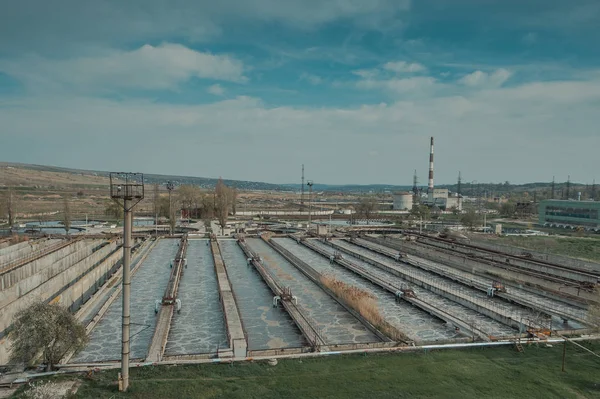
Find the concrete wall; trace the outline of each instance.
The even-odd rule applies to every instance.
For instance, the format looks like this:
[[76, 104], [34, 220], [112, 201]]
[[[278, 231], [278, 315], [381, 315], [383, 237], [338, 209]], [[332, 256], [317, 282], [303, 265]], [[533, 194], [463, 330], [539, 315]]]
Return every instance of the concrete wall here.
[[4, 263], [5, 261], [4, 256], [5, 256], [13, 252], [21, 250], [25, 248], [30, 248], [30, 247], [33, 242], [34, 241], [26, 241], [22, 242], [12, 245], [9, 246], [10, 243], [7, 241], [5, 246], [0, 249], [0, 263]]
[[6, 364], [8, 360], [8, 352], [9, 346], [6, 338], [6, 334], [15, 314], [30, 303], [38, 300], [47, 301], [52, 300], [60, 303], [68, 307], [78, 306], [90, 296], [115, 268], [117, 263], [120, 259], [120, 251], [116, 251], [116, 243], [112, 243], [93, 253], [80, 259], [82, 254], [89, 253], [88, 248], [83, 249], [62, 259], [59, 263], [69, 265], [51, 278], [7, 305], [0, 309], [0, 364]]
[[[517, 266], [521, 268], [553, 276], [557, 276], [576, 281], [587, 282], [593, 284], [597, 283], [598, 278], [592, 275], [587, 275], [575, 270], [564, 268], [558, 268], [541, 263], [534, 260], [519, 258], [509, 258], [504, 254], [497, 254], [484, 252], [479, 253], [487, 259], [510, 266]], [[473, 247], [464, 247], [459, 243], [455, 243], [431, 240], [420, 238], [416, 242], [424, 242], [430, 245], [464, 255], [469, 255], [474, 252]]]
[[[4, 290], [12, 286], [21, 280], [33, 275], [46, 268], [58, 261], [90, 245], [91, 240], [85, 240], [83, 241], [77, 241], [66, 247], [35, 260], [8, 272], [0, 276], [0, 290]], [[101, 241], [94, 240], [95, 243], [100, 243]]]
[[473, 244], [481, 247], [514, 255], [520, 255], [525, 252], [533, 254], [534, 259], [542, 260], [559, 265], [593, 272], [600, 273], [600, 263], [582, 260], [554, 254], [545, 253], [533, 250], [495, 244], [481, 241], [474, 241]]
[[113, 245], [95, 253], [87, 259], [79, 263], [85, 262], [89, 264], [94, 263], [85, 274], [79, 276], [78, 280], [74, 282], [61, 293], [53, 299], [53, 301], [69, 307], [72, 312], [77, 311], [108, 279], [119, 267], [122, 257], [122, 252]]
[[[498, 279], [505, 282], [510, 281], [517, 285], [523, 290], [545, 296], [549, 296], [554, 299], [575, 305], [569, 298], [574, 299], [579, 299], [587, 301], [593, 301], [598, 295], [583, 290], [579, 290], [575, 287], [567, 287], [560, 284], [527, 275], [520, 273], [489, 266], [463, 256], [454, 256], [446, 253], [442, 253], [420, 247], [414, 247], [413, 243], [391, 239], [373, 239], [378, 243], [406, 252], [413, 255], [449, 266], [470, 273], [491, 279]], [[561, 315], [558, 311], [551, 306], [547, 306], [542, 310], [547, 313], [556, 314]], [[517, 303], [522, 303], [508, 294], [499, 295]], [[572, 315], [567, 319], [572, 319], [577, 320], [577, 315]], [[536, 308], [533, 304], [523, 304], [521, 305]], [[473, 287], [481, 290], [481, 287], [472, 284]], [[471, 285], [468, 282], [462, 281], [462, 284]], [[373, 240], [371, 237], [366, 240]]]
[[39, 240], [32, 240], [19, 243], [0, 250], [0, 265], [4, 265], [22, 258], [38, 250], [54, 245], [58, 243], [63, 240], [55, 239], [43, 239]]
[[[38, 287], [65, 270], [75, 263], [90, 255], [93, 251], [101, 242], [91, 242], [75, 253], [70, 254], [56, 262], [34, 274], [22, 279], [10, 287], [0, 291], [0, 308], [4, 307]], [[116, 248], [115, 244], [109, 245], [109, 247]], [[86, 245], [82, 241], [81, 245]]]

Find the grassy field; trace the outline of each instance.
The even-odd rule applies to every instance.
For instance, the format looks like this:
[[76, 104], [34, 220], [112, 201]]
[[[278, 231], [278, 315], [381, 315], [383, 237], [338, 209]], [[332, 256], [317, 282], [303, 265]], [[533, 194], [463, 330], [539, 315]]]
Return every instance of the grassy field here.
[[[561, 372], [562, 343], [550, 348], [533, 346], [526, 347], [524, 353], [518, 353], [513, 346], [464, 350], [446, 350], [427, 353], [337, 356], [329, 358], [295, 359], [284, 360], [274, 367], [262, 362], [221, 365], [168, 366], [133, 369], [131, 375], [131, 388], [127, 395], [120, 394], [115, 383], [117, 371], [96, 374], [92, 379], [84, 379], [75, 397], [84, 398], [234, 398], [479, 398], [600, 398], [600, 360], [569, 343], [567, 349], [566, 373]], [[585, 343], [588, 348], [599, 352], [600, 343]]]
[[[600, 238], [592, 237], [584, 237], [580, 238], [574, 237], [553, 237], [549, 236], [545, 237], [541, 236], [526, 237], [508, 236], [496, 237], [487, 241], [489, 241], [497, 244], [514, 246], [538, 251], [578, 258], [586, 259], [600, 263]], [[483, 239], [486, 237], [478, 237], [478, 239]]]

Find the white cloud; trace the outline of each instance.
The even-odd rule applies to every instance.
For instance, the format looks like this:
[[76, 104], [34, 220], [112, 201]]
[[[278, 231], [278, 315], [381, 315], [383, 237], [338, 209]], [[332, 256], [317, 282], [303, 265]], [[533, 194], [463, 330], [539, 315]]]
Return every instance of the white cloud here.
[[243, 75], [244, 67], [242, 62], [231, 56], [199, 52], [177, 44], [164, 43], [158, 46], [145, 45], [133, 51], [119, 51], [111, 50], [95, 57], [83, 57], [60, 60], [49, 59], [36, 56], [27, 57], [11, 61], [0, 62], [0, 70], [22, 81], [31, 89], [45, 90], [50, 89], [66, 89], [76, 91], [122, 89], [130, 88], [151, 90], [162, 89], [175, 89], [180, 84], [193, 77], [238, 82], [243, 82], [248, 79]]
[[352, 75], [353, 74], [360, 77], [364, 79], [372, 79], [376, 78], [379, 73], [380, 72], [376, 69], [363, 69], [359, 70], [356, 70], [352, 71]]
[[323, 79], [319, 76], [312, 74], [306, 73], [302, 73], [300, 77], [300, 79], [306, 81], [312, 85], [319, 85], [319, 84], [323, 83]]
[[491, 73], [484, 72], [480, 70], [475, 71], [465, 76], [458, 80], [459, 83], [467, 86], [476, 87], [496, 87], [500, 86], [508, 80], [511, 76], [511, 72], [505, 69], [501, 68]]
[[[571, 151], [578, 154], [579, 162], [571, 163], [571, 175], [582, 181], [594, 179], [596, 152], [600, 142], [596, 127], [600, 122], [597, 105], [600, 100], [600, 77], [584, 81], [540, 82], [504, 88], [466, 90], [463, 94], [433, 98], [406, 96], [402, 101], [348, 108], [296, 107], [286, 106], [270, 107], [256, 98], [244, 97], [203, 105], [174, 105], [137, 101], [111, 101], [77, 97], [67, 98], [53, 97], [21, 100], [3, 104], [0, 108], [4, 145], [0, 146], [0, 160], [55, 164], [103, 169], [132, 169], [156, 173], [168, 173], [230, 177], [281, 182], [295, 181], [300, 163], [309, 163], [313, 171], [318, 170], [318, 182], [380, 182], [409, 184], [413, 168], [426, 173], [428, 136], [435, 135], [439, 150], [436, 154], [439, 181], [452, 182], [458, 170], [468, 171], [469, 178], [488, 181], [521, 180], [548, 181], [564, 172], [564, 165], [555, 161]], [[172, 143], [186, 143], [178, 148], [178, 161], [148, 161], [148, 155]], [[224, 152], [231, 159], [259, 159], [241, 166], [239, 162], [221, 162]], [[526, 159], [537, 167], [523, 169], [522, 164], [508, 162], [507, 153], [511, 159]], [[359, 161], [371, 150], [379, 152], [376, 160], [367, 164]], [[411, 88], [418, 84], [404, 82], [394, 84]], [[135, 145], [137, 152], [127, 154], [128, 145]]]
[[401, 79], [397, 78], [376, 80], [377, 79], [369, 79], [361, 80], [356, 83], [356, 86], [361, 89], [382, 89], [396, 93], [400, 93], [415, 92], [432, 88], [436, 83], [435, 79], [431, 77], [411, 77]]
[[208, 91], [208, 93], [218, 96], [222, 96], [225, 94], [225, 90], [221, 85], [217, 84], [210, 86], [207, 91]]
[[418, 63], [409, 63], [405, 61], [399, 61], [395, 62], [388, 62], [383, 65], [383, 69], [397, 73], [412, 73], [424, 71], [426, 68], [422, 64]]

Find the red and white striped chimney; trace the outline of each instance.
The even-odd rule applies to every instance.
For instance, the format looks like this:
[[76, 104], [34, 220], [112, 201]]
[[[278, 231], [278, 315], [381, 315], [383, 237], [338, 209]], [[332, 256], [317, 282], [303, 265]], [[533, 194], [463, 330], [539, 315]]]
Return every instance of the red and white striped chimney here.
[[428, 192], [433, 193], [434, 185], [433, 181], [434, 171], [434, 139], [435, 138], [431, 137], [430, 146], [430, 154], [429, 171], [429, 175]]

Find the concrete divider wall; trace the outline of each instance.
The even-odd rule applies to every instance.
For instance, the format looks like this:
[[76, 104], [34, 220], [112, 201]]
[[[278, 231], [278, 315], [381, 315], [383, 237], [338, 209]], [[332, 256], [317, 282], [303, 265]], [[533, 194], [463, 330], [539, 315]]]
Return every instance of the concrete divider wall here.
[[[468, 256], [473, 253], [486, 259], [486, 261], [481, 260], [480, 262], [489, 262], [506, 265], [511, 267], [516, 266], [523, 269], [545, 274], [552, 276], [556, 276], [580, 282], [586, 282], [594, 284], [598, 281], [598, 277], [586, 274], [579, 271], [568, 268], [551, 266], [534, 259], [525, 259], [518, 257], [512, 257], [508, 258], [506, 254], [500, 254], [485, 252], [481, 252], [481, 250], [461, 245], [460, 243], [452, 243], [441, 241], [424, 240], [419, 239], [416, 244], [438, 248], [442, 251], [452, 251], [452, 255], [460, 254]], [[410, 245], [416, 245], [412, 241]]]
[[[94, 265], [90, 265], [88, 272], [82, 275], [54, 299], [65, 306], [69, 307], [71, 312], [76, 312], [107, 280], [116, 270], [119, 267], [122, 255], [121, 251], [116, 248], [112, 248], [107, 255], [102, 256], [98, 250], [98, 255], [94, 254], [89, 258], [101, 258]], [[91, 263], [95, 259], [90, 259]]]
[[[39, 300], [46, 301], [54, 299], [68, 307], [73, 304], [69, 302], [80, 300], [82, 295], [81, 292], [86, 291], [86, 285], [91, 286], [95, 284], [94, 278], [100, 278], [105, 277], [107, 270], [115, 266], [119, 259], [119, 251], [115, 248], [111, 246], [107, 246], [69, 268], [33, 290], [26, 295], [13, 302], [0, 310], [0, 364], [6, 364], [8, 361], [8, 355], [9, 347], [6, 336], [15, 314], [30, 303]], [[90, 273], [90, 279], [81, 278], [81, 276]], [[111, 250], [116, 252], [107, 258], [111, 254]], [[108, 259], [102, 263], [101, 261], [106, 258]], [[99, 266], [93, 267], [100, 262]], [[65, 291], [64, 287], [68, 287]]]
[[9, 241], [6, 242], [7, 246], [0, 249], [0, 264], [13, 260], [7, 255], [23, 250], [31, 250], [32, 246], [41, 244], [42, 240], [38, 241], [25, 241], [11, 245], [9, 245]]
[[[366, 240], [381, 244], [426, 259], [459, 269], [470, 273], [492, 279], [499, 279], [505, 282], [509, 281], [528, 291], [544, 296], [550, 295], [542, 291], [546, 291], [553, 294], [552, 298], [567, 303], [573, 303], [572, 300], [587, 301], [597, 301], [597, 295], [581, 289], [577, 287], [567, 286], [547, 280], [485, 264], [462, 255], [451, 255], [447, 253], [441, 254], [436, 251], [419, 247], [414, 247], [412, 243], [389, 239], [381, 239], [369, 237], [365, 237]], [[473, 287], [481, 289], [481, 287]]]
[[[0, 337], [5, 335], [7, 329], [12, 323], [13, 316], [20, 310], [32, 302], [37, 300], [46, 301], [52, 299], [58, 294], [67, 286], [77, 279], [109, 254], [115, 248], [108, 246], [102, 249], [78, 262], [77, 263], [75, 254], [68, 257], [71, 262], [71, 266], [32, 290], [0, 309]], [[66, 258], [60, 262], [68, 262]]]
[[0, 266], [16, 261], [33, 253], [61, 242], [63, 240], [57, 239], [41, 239], [39, 240], [32, 240], [19, 243], [8, 247], [0, 251]]
[[483, 241], [473, 241], [472, 244], [484, 248], [496, 251], [505, 252], [505, 253], [518, 256], [524, 253], [532, 253], [534, 261], [536, 259], [545, 261], [559, 265], [577, 269], [586, 270], [591, 272], [600, 273], [600, 263], [579, 259], [553, 254], [541, 252], [529, 249], [508, 246], [490, 243]]
[[[49, 280], [53, 277], [62, 272], [78, 261], [87, 257], [92, 254], [98, 243], [90, 243], [75, 254], [77, 254], [76, 258], [72, 254], [32, 275], [19, 281], [10, 287], [0, 292], [0, 309], [22, 296]], [[104, 253], [110, 252], [116, 248], [116, 243], [113, 242], [98, 251]]]
[[[23, 265], [0, 276], [0, 284], [1, 290], [11, 287], [19, 281], [32, 275], [68, 256], [90, 245], [90, 240], [84, 240], [82, 241], [76, 241], [70, 245], [33, 261]], [[94, 242], [98, 243], [101, 241], [96, 241]]]
[[215, 268], [224, 317], [226, 324], [230, 348], [233, 350], [233, 354], [235, 358], [242, 358], [246, 357], [247, 347], [246, 337], [241, 318], [232, 290], [231, 286], [222, 257], [218, 243], [211, 240], [211, 247], [214, 260]]

